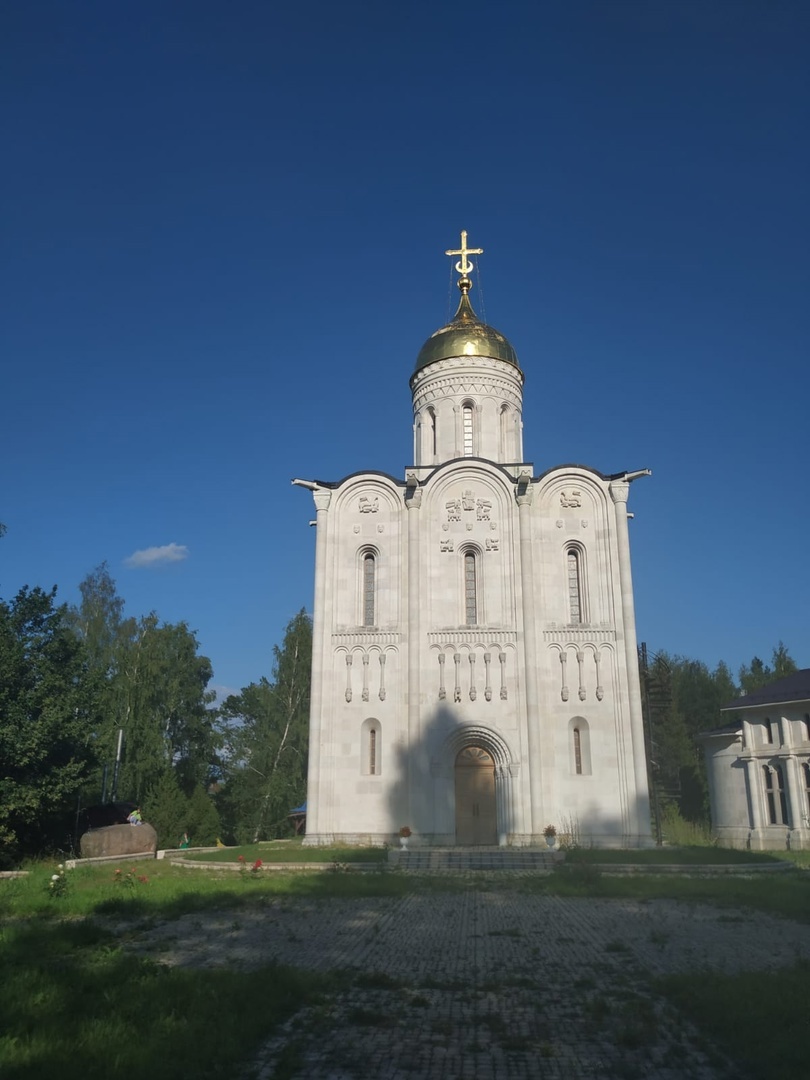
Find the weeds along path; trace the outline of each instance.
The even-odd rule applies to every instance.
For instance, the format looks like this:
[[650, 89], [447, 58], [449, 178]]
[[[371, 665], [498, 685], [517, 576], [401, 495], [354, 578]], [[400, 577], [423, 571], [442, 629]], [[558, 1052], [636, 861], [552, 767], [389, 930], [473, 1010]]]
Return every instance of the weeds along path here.
[[497, 1078], [643, 1077], [664, 1080], [739, 1076], [672, 1008], [650, 991], [653, 977], [676, 973], [762, 971], [786, 966], [810, 954], [810, 927], [763, 915], [731, 913], [702, 905], [660, 901], [603, 900], [527, 894], [492, 885], [457, 893], [413, 893], [400, 898], [278, 900], [260, 909], [190, 915], [136, 934], [130, 945], [172, 965], [254, 967], [276, 961], [312, 970], [349, 972], [347, 988], [297, 1016], [265, 1045], [246, 1076], [311, 1078], [315, 1080]]

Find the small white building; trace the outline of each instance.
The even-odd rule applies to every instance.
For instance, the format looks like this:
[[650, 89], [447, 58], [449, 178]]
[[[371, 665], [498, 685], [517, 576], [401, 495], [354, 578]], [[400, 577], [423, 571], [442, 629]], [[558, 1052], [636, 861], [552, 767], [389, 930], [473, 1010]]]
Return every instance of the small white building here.
[[810, 669], [803, 669], [727, 704], [721, 712], [737, 714], [728, 725], [699, 735], [706, 756], [713, 835], [726, 846], [756, 850], [810, 849]]
[[368, 469], [333, 482], [295, 480], [313, 492], [317, 521], [313, 654], [306, 843], [391, 842], [404, 825], [413, 830], [413, 844], [524, 845], [541, 842], [546, 824], [598, 845], [631, 846], [651, 844], [646, 758], [640, 699], [627, 509], [630, 482], [648, 471], [608, 474], [577, 464], [536, 470], [523, 456], [523, 373], [514, 349], [502, 334], [479, 320], [471, 305], [470, 253], [464, 232], [457, 265], [461, 300], [454, 319], [431, 335], [419, 352], [410, 381], [413, 405], [413, 460], [401, 479]]

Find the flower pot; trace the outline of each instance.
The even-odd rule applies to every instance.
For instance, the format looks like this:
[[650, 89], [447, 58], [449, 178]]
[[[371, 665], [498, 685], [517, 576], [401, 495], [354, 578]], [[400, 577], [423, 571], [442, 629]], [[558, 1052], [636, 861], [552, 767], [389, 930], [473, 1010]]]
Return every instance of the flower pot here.
[[402, 850], [408, 850], [408, 842], [409, 838], [405, 837], [400, 837], [400, 846]]
[[556, 836], [546, 836], [545, 838], [547, 845], [549, 849], [553, 849], [556, 844]]

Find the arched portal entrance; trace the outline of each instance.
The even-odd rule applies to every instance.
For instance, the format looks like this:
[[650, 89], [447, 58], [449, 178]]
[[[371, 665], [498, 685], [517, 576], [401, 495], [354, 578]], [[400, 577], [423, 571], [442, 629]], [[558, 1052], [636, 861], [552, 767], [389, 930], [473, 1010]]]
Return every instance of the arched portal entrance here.
[[458, 753], [455, 763], [455, 809], [456, 841], [459, 845], [470, 846], [493, 845], [498, 843], [495, 783], [495, 762], [488, 752], [477, 746], [467, 746]]

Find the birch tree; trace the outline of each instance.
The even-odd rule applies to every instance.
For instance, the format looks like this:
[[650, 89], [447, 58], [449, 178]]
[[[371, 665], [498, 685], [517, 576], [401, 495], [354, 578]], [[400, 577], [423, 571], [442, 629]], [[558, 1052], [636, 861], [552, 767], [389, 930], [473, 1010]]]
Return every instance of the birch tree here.
[[200, 654], [196, 635], [184, 621], [176, 624], [161, 623], [155, 611], [139, 618], [124, 617], [124, 602], [119, 593], [105, 561], [88, 574], [79, 587], [81, 602], [69, 612], [70, 625], [85, 646], [91, 671], [101, 682], [102, 713], [96, 734], [96, 743], [101, 760], [109, 764], [114, 760], [119, 729], [124, 732], [124, 752], [118, 779], [118, 797], [142, 802], [167, 770], [174, 770], [176, 782], [188, 797], [199, 783], [205, 786], [210, 780], [216, 757], [216, 714], [209, 708], [215, 696], [206, 689], [213, 673], [210, 661]]
[[209, 781], [215, 763], [217, 743], [216, 714], [209, 708], [215, 696], [206, 689], [213, 673], [210, 661], [199, 654], [196, 636], [185, 623], [160, 624], [157, 616], [153, 613], [138, 620], [128, 620], [120, 643], [113, 698], [117, 723], [124, 731], [124, 754], [119, 783], [119, 794], [137, 801], [143, 800], [167, 769], [174, 769], [181, 788], [189, 795], [196, 785]]
[[232, 835], [241, 842], [265, 839], [286, 834], [289, 830], [288, 813], [305, 800], [312, 647], [312, 630], [310, 617], [302, 610], [288, 623], [282, 646], [275, 646], [272, 682], [263, 677], [225, 700], [221, 708], [228, 754], [222, 803], [222, 814]]

